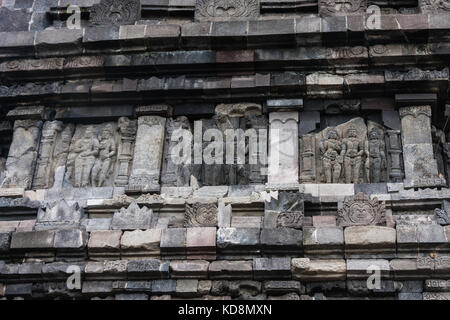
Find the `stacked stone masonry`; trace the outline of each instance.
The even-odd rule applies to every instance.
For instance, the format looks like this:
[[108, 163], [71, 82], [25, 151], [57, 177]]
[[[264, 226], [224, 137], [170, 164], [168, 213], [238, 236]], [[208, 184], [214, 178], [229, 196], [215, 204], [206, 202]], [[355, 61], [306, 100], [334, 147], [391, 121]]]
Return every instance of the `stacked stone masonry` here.
[[[165, 1], [147, 0], [0, 0], [0, 299], [68, 299], [155, 300], [159, 299], [328, 300], [450, 300], [450, 98], [449, 93], [450, 1], [360, 1], [195, 0]], [[80, 287], [70, 281], [75, 273], [81, 275]]]

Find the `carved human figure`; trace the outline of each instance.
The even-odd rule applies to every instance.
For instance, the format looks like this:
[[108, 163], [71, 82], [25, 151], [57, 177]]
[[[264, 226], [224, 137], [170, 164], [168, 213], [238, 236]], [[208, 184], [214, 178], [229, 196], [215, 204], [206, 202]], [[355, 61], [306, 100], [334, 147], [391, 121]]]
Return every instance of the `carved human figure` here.
[[431, 133], [432, 133], [433, 147], [434, 158], [435, 158], [437, 163], [439, 175], [444, 178], [445, 172], [445, 168], [443, 154], [446, 142], [446, 138], [444, 133], [442, 130], [438, 129], [433, 125], [432, 124]]
[[341, 172], [342, 164], [343, 160], [340, 154], [342, 149], [341, 143], [339, 140], [339, 136], [337, 132], [333, 127], [327, 132], [327, 139], [321, 141], [319, 145], [320, 150], [322, 154], [323, 172], [326, 179], [326, 183], [338, 183]]
[[77, 141], [74, 146], [73, 152], [75, 153], [74, 162], [74, 169], [75, 187], [84, 187], [88, 186], [91, 173], [93, 167], [97, 156], [99, 152], [100, 145], [98, 139], [94, 135], [94, 130], [92, 126], [89, 126], [86, 130], [82, 138]]
[[372, 129], [369, 133], [369, 139], [366, 144], [366, 165], [365, 163], [367, 177], [370, 183], [377, 183], [381, 182], [381, 173], [383, 168], [386, 168], [385, 144], [382, 138], [380, 132], [376, 128], [372, 128]]
[[341, 155], [344, 157], [344, 169], [345, 183], [358, 183], [360, 179], [360, 171], [362, 159], [362, 155], [364, 154], [364, 147], [362, 139], [358, 138], [356, 129], [352, 124], [347, 131], [347, 138], [343, 139]]
[[94, 165], [92, 169], [92, 174], [91, 178], [92, 182], [92, 186], [102, 187], [104, 184], [110, 173], [113, 158], [116, 154], [116, 143], [114, 139], [112, 126], [108, 125], [102, 130], [101, 137], [99, 143], [99, 153]]

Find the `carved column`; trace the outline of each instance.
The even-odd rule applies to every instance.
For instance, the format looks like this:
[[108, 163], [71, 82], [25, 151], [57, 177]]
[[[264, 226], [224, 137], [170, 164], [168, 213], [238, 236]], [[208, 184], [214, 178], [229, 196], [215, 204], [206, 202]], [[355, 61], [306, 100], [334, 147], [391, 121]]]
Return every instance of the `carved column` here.
[[142, 116], [138, 118], [138, 124], [132, 169], [127, 192], [160, 192], [160, 175], [164, 142], [164, 138], [166, 118], [158, 116]]
[[296, 112], [289, 111], [291, 112], [272, 112], [269, 116], [270, 128], [269, 139], [269, 163], [268, 184], [298, 184], [298, 127], [299, 114]]
[[431, 106], [426, 105], [422, 106], [418, 106], [404, 107], [400, 108], [399, 112], [401, 119], [403, 152], [405, 172], [405, 188], [431, 187], [444, 186], [446, 182], [445, 179], [439, 177], [438, 172], [437, 164], [434, 158], [433, 151], [431, 129]]
[[387, 130], [386, 133], [387, 137], [386, 141], [387, 145], [388, 159], [388, 165], [389, 177], [390, 181], [395, 182], [401, 182], [404, 176], [402, 168], [402, 159], [401, 138], [401, 134], [400, 130]]
[[314, 134], [303, 135], [300, 139], [300, 181], [303, 183], [316, 182], [316, 163], [315, 154], [316, 146], [315, 144], [316, 140]]
[[37, 152], [40, 140], [42, 124], [42, 121], [30, 120], [15, 120], [14, 127], [13, 140], [11, 145], [6, 163], [6, 176], [1, 186], [4, 187], [21, 187], [27, 189], [31, 187], [32, 180], [37, 158]]
[[133, 158], [133, 152], [134, 142], [136, 135], [137, 125], [135, 120], [131, 120], [125, 117], [121, 117], [118, 122], [118, 126], [120, 135], [120, 140], [118, 156], [118, 172], [115, 181], [115, 186], [127, 186], [131, 167], [131, 162]]

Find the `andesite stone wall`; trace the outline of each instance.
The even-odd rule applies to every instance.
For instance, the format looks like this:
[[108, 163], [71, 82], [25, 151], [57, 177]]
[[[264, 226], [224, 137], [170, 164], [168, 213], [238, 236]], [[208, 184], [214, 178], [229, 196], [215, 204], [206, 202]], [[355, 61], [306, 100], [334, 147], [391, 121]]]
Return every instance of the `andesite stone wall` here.
[[[449, 95], [450, 1], [408, 0], [399, 1], [199, 0], [0, 0], [0, 299], [100, 299], [133, 300], [166, 299], [252, 299], [326, 300], [341, 299], [450, 300], [450, 99]], [[70, 280], [79, 275], [80, 285]]]

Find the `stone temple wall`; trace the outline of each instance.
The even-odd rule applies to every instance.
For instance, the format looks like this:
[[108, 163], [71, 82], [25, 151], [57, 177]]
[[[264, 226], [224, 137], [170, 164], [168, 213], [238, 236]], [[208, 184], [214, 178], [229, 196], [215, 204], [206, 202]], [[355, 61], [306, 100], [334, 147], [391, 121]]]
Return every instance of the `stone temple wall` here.
[[[449, 95], [450, 1], [408, 0], [396, 1], [230, 0], [0, 0], [0, 299], [260, 299], [326, 300], [341, 299], [450, 300], [450, 101]], [[75, 274], [81, 278], [80, 284], [70, 282]]]

